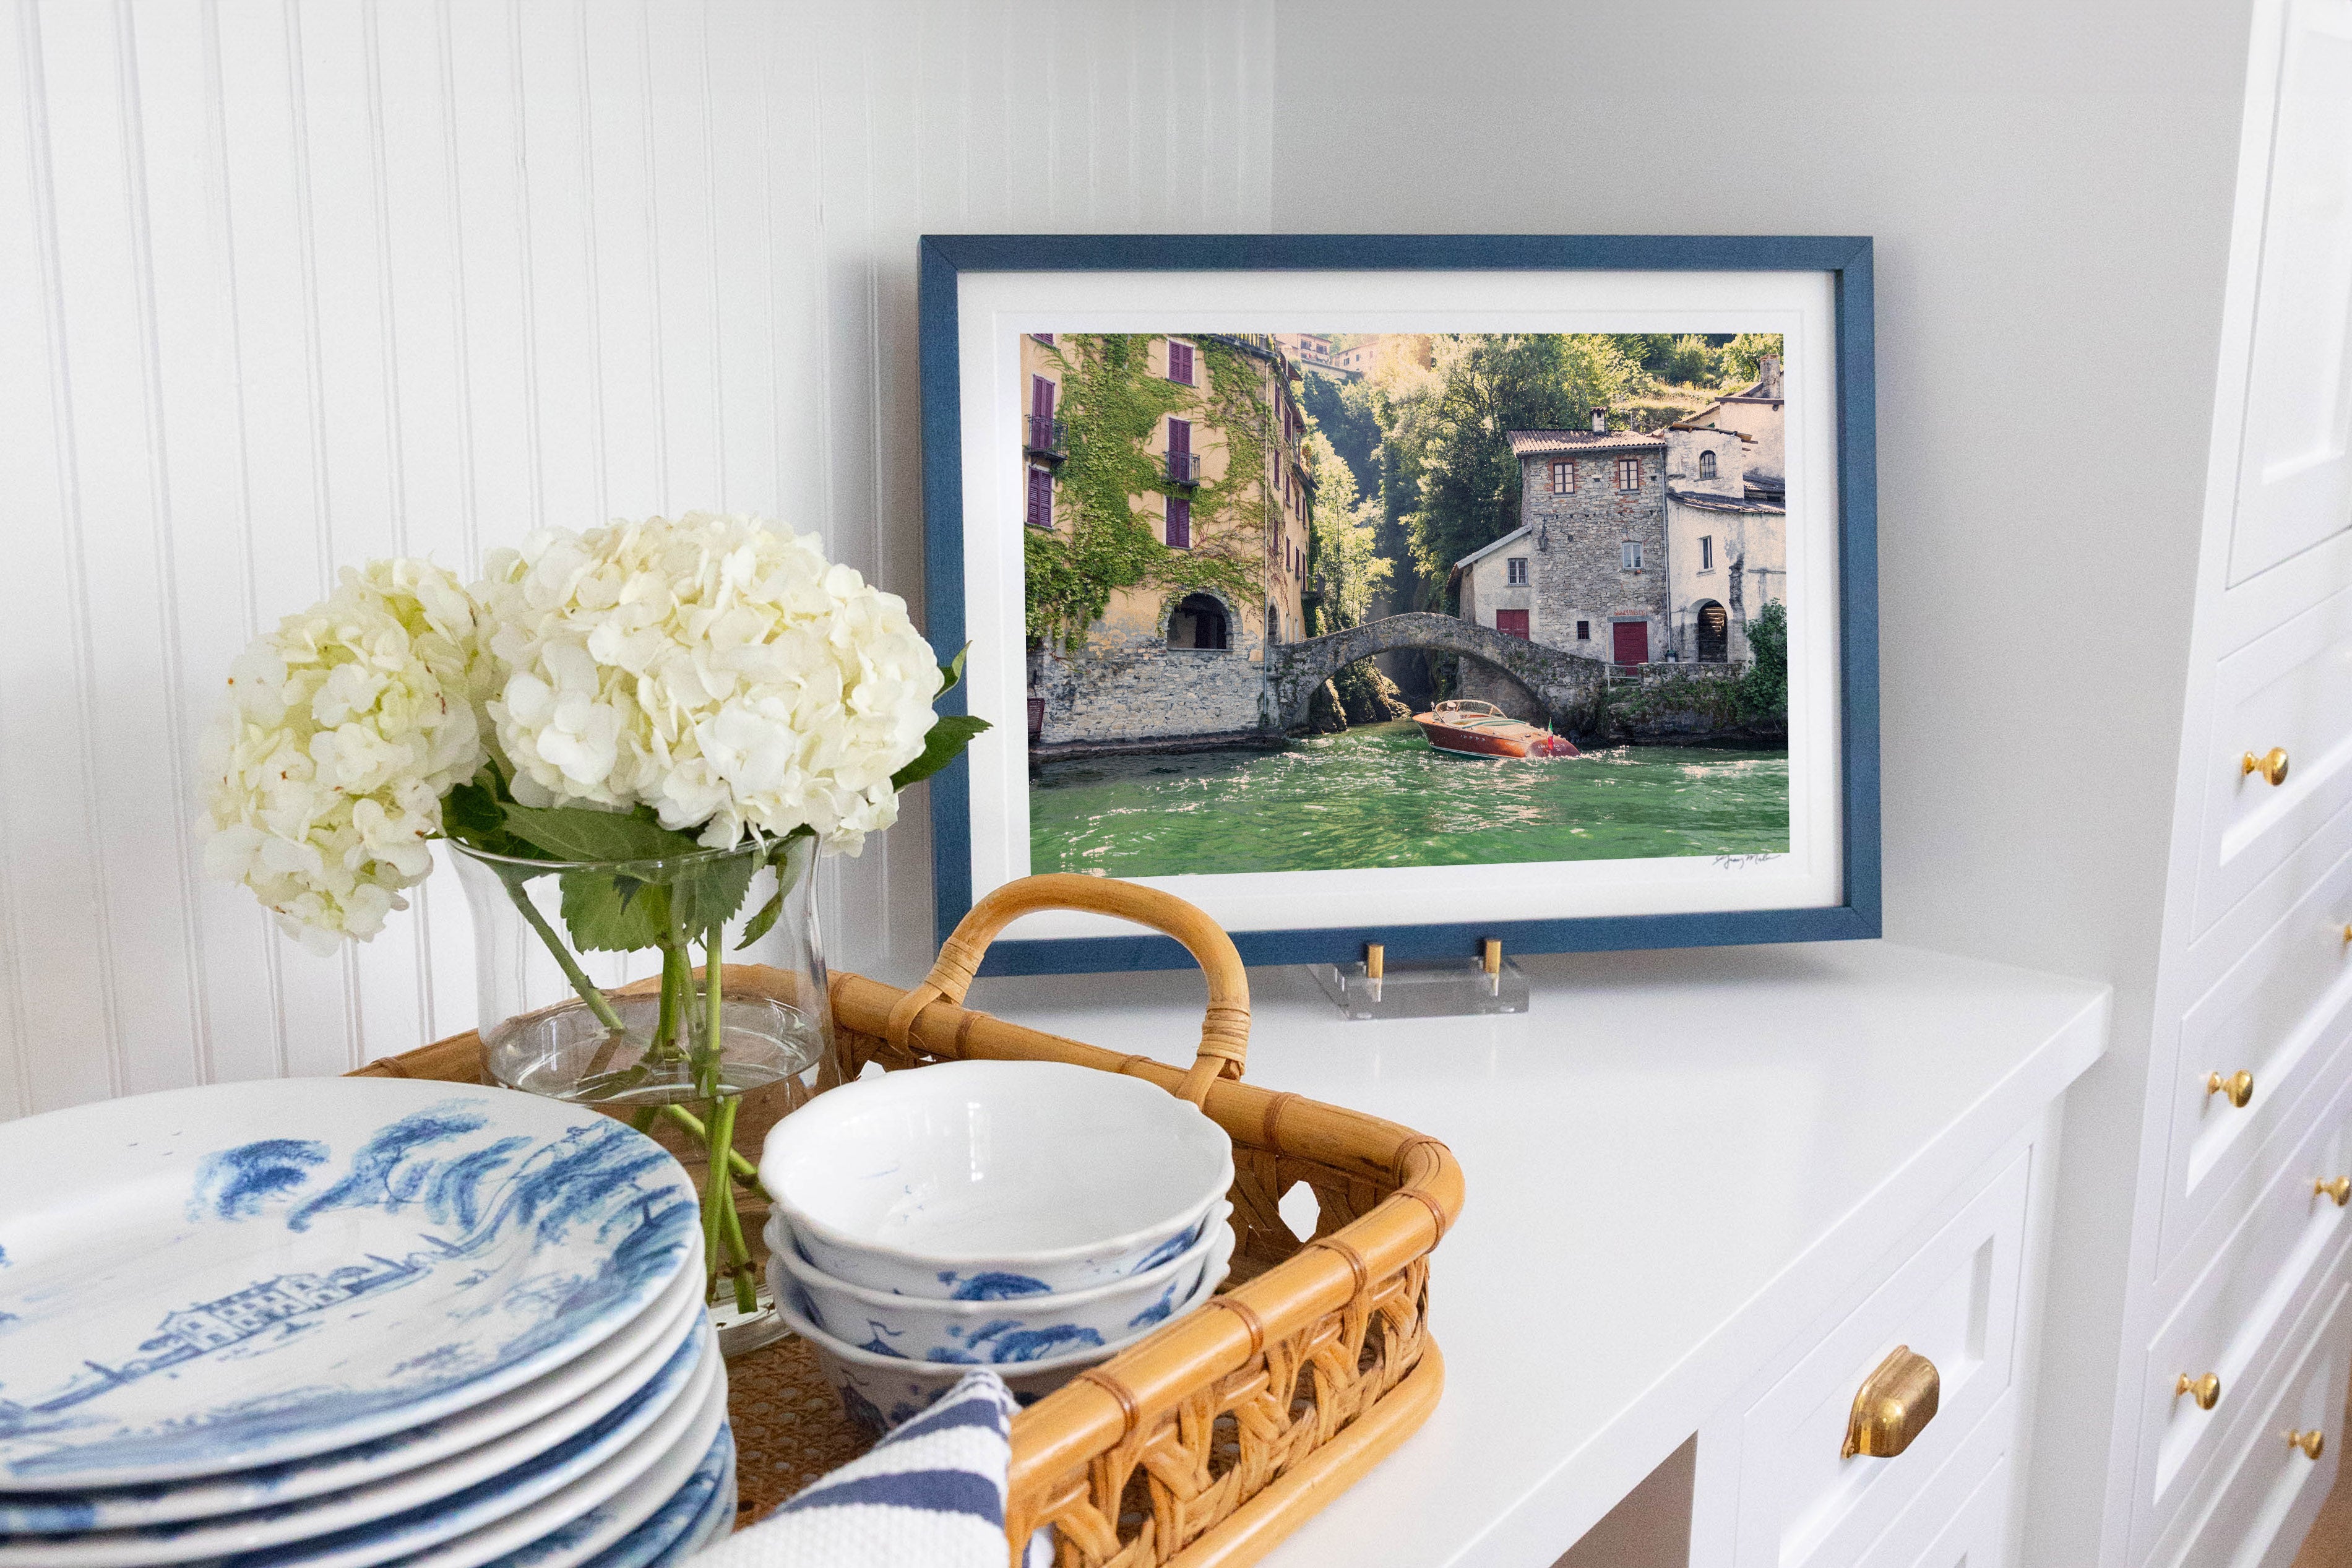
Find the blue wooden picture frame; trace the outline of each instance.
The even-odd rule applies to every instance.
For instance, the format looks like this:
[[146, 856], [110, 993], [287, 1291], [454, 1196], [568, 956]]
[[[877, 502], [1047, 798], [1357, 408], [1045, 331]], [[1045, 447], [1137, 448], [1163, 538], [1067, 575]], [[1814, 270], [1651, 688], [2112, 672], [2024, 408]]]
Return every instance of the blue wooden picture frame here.
[[[1391, 961], [1471, 956], [1484, 938], [1499, 938], [1507, 952], [1535, 953], [1875, 938], [1881, 934], [1880, 803], [1872, 240], [1865, 237], [1538, 236], [925, 236], [919, 245], [919, 319], [928, 634], [935, 647], [950, 651], [966, 642], [958, 279], [966, 273], [997, 271], [1537, 270], [1801, 271], [1828, 274], [1832, 283], [1839, 520], [1842, 900], [1837, 905], [1772, 910], [1238, 931], [1234, 939], [1247, 963], [1354, 963], [1377, 941]], [[1139, 931], [1133, 935], [996, 942], [982, 973], [1020, 974], [1191, 967], [1193, 960], [1172, 940]], [[937, 933], [950, 931], [972, 904], [969, 762], [961, 759], [930, 781]], [[941, 707], [961, 711], [960, 689]]]

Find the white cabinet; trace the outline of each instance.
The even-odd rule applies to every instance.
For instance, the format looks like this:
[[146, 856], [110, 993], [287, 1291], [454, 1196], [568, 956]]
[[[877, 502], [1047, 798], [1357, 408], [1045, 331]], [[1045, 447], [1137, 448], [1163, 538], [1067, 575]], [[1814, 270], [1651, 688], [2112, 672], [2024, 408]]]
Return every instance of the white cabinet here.
[[[2166, 895], [2117, 1337], [2112, 1430], [2080, 1434], [2024, 1485], [2082, 1493], [2103, 1479], [2096, 1568], [2252, 1568], [2290, 1562], [2334, 1474], [2336, 1442], [2290, 1447], [2289, 1433], [2334, 1432], [2345, 1402], [2352, 1326], [2347, 1212], [2318, 1184], [2345, 1173], [2352, 1126], [2352, 0], [2253, 0], [2243, 129]], [[2035, 1539], [2029, 1568], [2095, 1568]], [[2104, 1477], [2087, 1460], [2105, 1436]]]
[[[1739, 1542], [1735, 1561], [1745, 1568], [1845, 1568], [1856, 1564], [2011, 1387], [2021, 1258], [2025, 1243], [2030, 1151], [2018, 1153], [1962, 1212], [1903, 1264], [1748, 1413], [1742, 1421]], [[1927, 1358], [1938, 1373], [1937, 1411], [1918, 1436], [1898, 1457], [1878, 1458], [1843, 1453], [1850, 1415], [1864, 1380], [1898, 1348]]]

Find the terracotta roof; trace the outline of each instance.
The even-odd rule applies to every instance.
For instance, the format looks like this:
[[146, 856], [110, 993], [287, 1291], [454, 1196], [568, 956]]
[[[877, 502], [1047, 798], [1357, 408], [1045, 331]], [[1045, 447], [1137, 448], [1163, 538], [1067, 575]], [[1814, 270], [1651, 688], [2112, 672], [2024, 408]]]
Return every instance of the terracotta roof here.
[[1513, 430], [1507, 434], [1515, 457], [1597, 451], [1624, 451], [1659, 448], [1666, 445], [1662, 435], [1653, 432], [1622, 431], [1603, 433], [1572, 430]]

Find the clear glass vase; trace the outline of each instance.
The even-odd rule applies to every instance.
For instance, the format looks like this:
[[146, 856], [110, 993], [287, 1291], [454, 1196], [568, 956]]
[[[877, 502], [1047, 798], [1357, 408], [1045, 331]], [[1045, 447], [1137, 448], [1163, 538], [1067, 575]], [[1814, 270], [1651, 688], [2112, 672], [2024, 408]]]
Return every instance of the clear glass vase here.
[[[831, 1048], [832, 1023], [814, 894], [814, 841], [805, 837], [657, 860], [562, 862], [502, 857], [452, 843], [477, 933], [479, 1029], [491, 1078], [509, 1087], [623, 1115], [703, 1168], [705, 1240], [714, 1320], [730, 1356], [781, 1336], [737, 1200], [763, 1207], [755, 1182], [757, 1149], [768, 1125], [808, 1098]], [[730, 954], [757, 968], [727, 966]]]

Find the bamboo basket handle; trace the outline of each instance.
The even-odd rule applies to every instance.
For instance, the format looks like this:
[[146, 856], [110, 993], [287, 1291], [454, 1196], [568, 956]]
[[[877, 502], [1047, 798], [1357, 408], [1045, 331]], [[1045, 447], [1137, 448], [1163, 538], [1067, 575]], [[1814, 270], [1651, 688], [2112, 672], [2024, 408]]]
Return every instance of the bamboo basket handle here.
[[902, 996], [889, 1015], [885, 1037], [903, 1049], [919, 1015], [936, 1001], [960, 1006], [989, 945], [1011, 921], [1026, 913], [1062, 908], [1106, 914], [1154, 929], [1180, 942], [1199, 963], [1208, 980], [1209, 1000], [1195, 1062], [1175, 1092], [1199, 1107], [1215, 1078], [1240, 1079], [1244, 1065], [1249, 1022], [1248, 987], [1244, 963], [1226, 932], [1202, 910], [1169, 893], [1130, 882], [1065, 873], [1032, 876], [1003, 886], [975, 903], [945, 941], [928, 979]]

